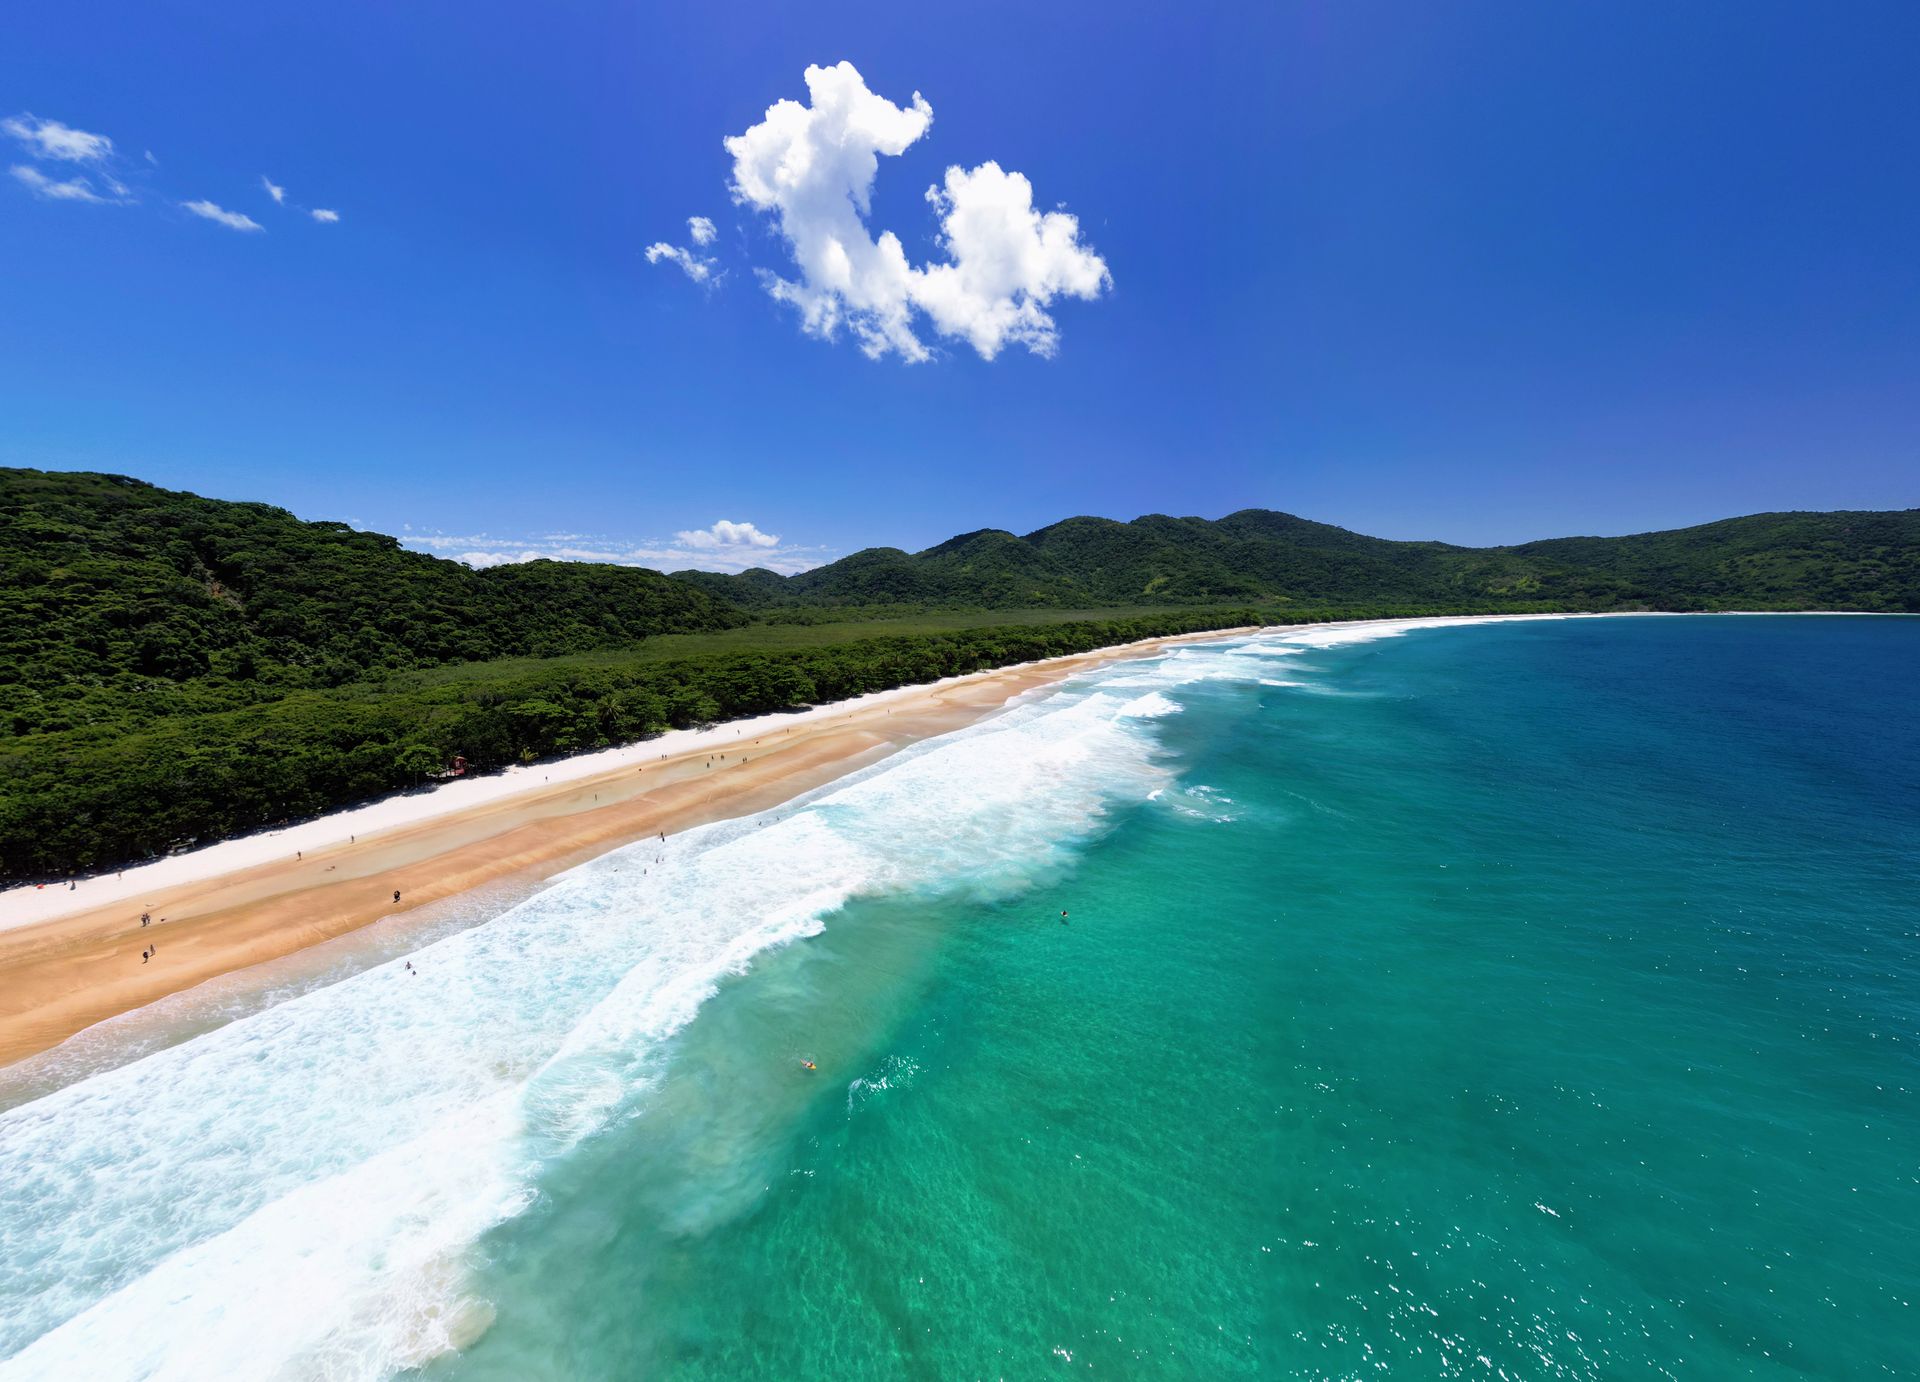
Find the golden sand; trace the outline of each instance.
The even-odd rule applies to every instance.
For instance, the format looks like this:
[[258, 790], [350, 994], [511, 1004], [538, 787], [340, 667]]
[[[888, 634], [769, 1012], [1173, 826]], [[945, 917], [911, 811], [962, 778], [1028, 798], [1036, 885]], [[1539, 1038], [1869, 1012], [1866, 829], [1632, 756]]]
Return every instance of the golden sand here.
[[767, 731], [723, 751], [705, 747], [523, 792], [466, 810], [387, 829], [352, 843], [160, 888], [137, 903], [122, 901], [47, 921], [0, 931], [0, 1065], [36, 1053], [95, 1023], [230, 972], [281, 957], [402, 911], [502, 879], [538, 880], [645, 836], [762, 811], [918, 741], [962, 727], [1004, 706], [1012, 698], [1118, 657], [1148, 655], [1177, 639], [1164, 639], [979, 674], [909, 691], [846, 712]]

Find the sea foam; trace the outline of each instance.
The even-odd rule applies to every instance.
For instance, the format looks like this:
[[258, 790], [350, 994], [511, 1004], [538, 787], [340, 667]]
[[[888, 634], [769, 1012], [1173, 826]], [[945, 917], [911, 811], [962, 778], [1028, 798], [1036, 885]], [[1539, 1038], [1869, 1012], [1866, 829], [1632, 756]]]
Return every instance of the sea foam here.
[[728, 975], [748, 969], [755, 954], [815, 932], [851, 897], [913, 892], [1007, 896], [1064, 867], [1114, 803], [1137, 801], [1171, 781], [1151, 720], [1179, 708], [1161, 695], [1117, 695], [1095, 681], [917, 748], [770, 813], [628, 846], [578, 868], [493, 920], [397, 959], [0, 1113], [0, 1356], [0, 1378], [379, 1377], [462, 1345], [485, 1327], [491, 1306], [466, 1294], [470, 1252], [485, 1230], [533, 1204], [541, 1168], [645, 1097], [666, 1043]]

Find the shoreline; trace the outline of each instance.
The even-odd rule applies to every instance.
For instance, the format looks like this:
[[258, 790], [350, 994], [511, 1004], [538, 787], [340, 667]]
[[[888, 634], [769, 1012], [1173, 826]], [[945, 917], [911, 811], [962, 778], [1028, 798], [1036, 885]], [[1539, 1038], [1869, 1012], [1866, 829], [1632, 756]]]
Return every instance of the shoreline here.
[[1243, 627], [1156, 638], [884, 691], [808, 709], [724, 723], [397, 796], [77, 882], [77, 887], [23, 885], [0, 893], [0, 1067], [50, 1049], [82, 1030], [222, 976], [306, 950], [379, 921], [504, 880], [532, 885], [642, 837], [764, 811], [921, 741], [971, 725], [1078, 672], [1192, 643], [1310, 631], [1338, 638], [1340, 631], [1391, 625], [1409, 629], [1519, 620], [1683, 616], [1625, 613], [1453, 616]]
[[76, 887], [23, 885], [0, 895], [0, 1067], [43, 1052], [83, 1030], [213, 979], [296, 953], [406, 911], [502, 881], [538, 882], [640, 838], [767, 810], [918, 742], [968, 726], [1075, 673], [1193, 642], [1227, 639], [1297, 627], [1242, 627], [1157, 638], [883, 691], [800, 711], [724, 723], [388, 798], [283, 828], [231, 839], [129, 869], [78, 880]]

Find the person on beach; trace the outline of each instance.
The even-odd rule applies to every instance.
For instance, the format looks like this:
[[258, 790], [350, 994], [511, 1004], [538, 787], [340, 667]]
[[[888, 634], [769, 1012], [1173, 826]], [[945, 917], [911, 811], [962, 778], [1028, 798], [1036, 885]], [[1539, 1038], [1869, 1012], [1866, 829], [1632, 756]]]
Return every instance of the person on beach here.
[[151, 917], [149, 912], [143, 911], [140, 917], [140, 924], [144, 927], [150, 925]]
[[396, 889], [393, 893], [393, 903], [398, 904], [401, 900], [401, 891]]
[[147, 963], [149, 959], [149, 952], [143, 949], [142, 956], [143, 964]]

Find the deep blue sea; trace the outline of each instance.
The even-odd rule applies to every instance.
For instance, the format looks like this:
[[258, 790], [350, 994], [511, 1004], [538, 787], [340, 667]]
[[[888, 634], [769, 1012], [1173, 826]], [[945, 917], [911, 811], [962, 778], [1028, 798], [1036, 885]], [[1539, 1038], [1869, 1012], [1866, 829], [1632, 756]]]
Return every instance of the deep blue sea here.
[[493, 916], [399, 954], [0, 1112], [0, 1377], [859, 1378], [1902, 1378], [1920, 1369], [1920, 618], [1722, 617], [1576, 619], [1308, 632], [1193, 646], [1087, 675], [768, 814], [614, 852]]

